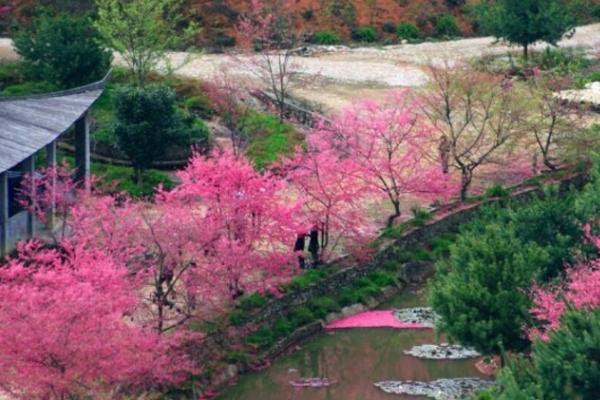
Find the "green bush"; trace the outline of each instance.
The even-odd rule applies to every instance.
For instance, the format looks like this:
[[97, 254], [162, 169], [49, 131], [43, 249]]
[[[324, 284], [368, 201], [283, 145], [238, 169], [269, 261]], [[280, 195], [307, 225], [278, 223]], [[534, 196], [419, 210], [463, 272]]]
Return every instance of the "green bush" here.
[[249, 344], [257, 346], [259, 348], [267, 348], [271, 346], [275, 343], [275, 337], [272, 330], [266, 326], [262, 326], [259, 330], [255, 332], [248, 336], [246, 340]]
[[162, 171], [154, 170], [146, 170], [143, 174], [142, 184], [138, 184], [134, 181], [135, 177], [132, 168], [128, 167], [118, 166], [102, 163], [92, 162], [91, 171], [93, 175], [101, 179], [102, 182], [111, 183], [116, 183], [115, 189], [120, 192], [124, 192], [135, 198], [141, 198], [150, 197], [155, 193], [156, 187], [160, 185], [167, 190], [174, 188], [174, 183], [168, 174]]
[[321, 297], [313, 300], [308, 303], [308, 307], [316, 318], [323, 318], [330, 313], [340, 311], [340, 306], [336, 300], [330, 297]]
[[251, 112], [241, 117], [238, 128], [243, 135], [248, 138], [249, 142], [246, 152], [247, 156], [254, 162], [257, 168], [262, 170], [282, 156], [292, 154], [296, 146], [302, 143], [302, 136], [291, 125], [280, 122], [278, 118], [271, 115], [255, 112]]
[[208, 96], [204, 94], [205, 95], [196, 95], [186, 98], [183, 105], [184, 109], [195, 117], [203, 119], [210, 119], [214, 114], [214, 110], [212, 109], [211, 102]]
[[[516, 360], [509, 363], [500, 373], [496, 387], [489, 390], [489, 398], [504, 400], [550, 399], [555, 400], [569, 399], [596, 400], [600, 391], [600, 368], [598, 368], [600, 349], [600, 308], [588, 311], [570, 311], [562, 318], [561, 327], [552, 333], [548, 341], [538, 341], [534, 343], [530, 360], [520, 357]], [[480, 400], [486, 399], [486, 397], [479, 397]]]
[[544, 51], [532, 53], [531, 61], [533, 64], [538, 65], [541, 69], [554, 72], [561, 75], [571, 75], [582, 71], [591, 66], [591, 61], [587, 59], [584, 53], [580, 51], [576, 51], [569, 49], [564, 49], [547, 47]]
[[289, 316], [292, 326], [299, 327], [307, 324], [314, 321], [315, 317], [309, 308], [304, 306], [294, 307]]
[[177, 111], [175, 101], [175, 92], [166, 86], [156, 85], [150, 85], [145, 87], [126, 86], [117, 88], [114, 97], [116, 122], [113, 133], [118, 146], [129, 158], [133, 164], [136, 177], [136, 183], [141, 184], [143, 180], [143, 172], [150, 167], [155, 160], [164, 154], [165, 148], [171, 145], [185, 146], [190, 144], [190, 121]]
[[461, 32], [458, 26], [454, 17], [450, 15], [441, 15], [434, 19], [436, 20], [434, 25], [436, 36], [450, 37], [457, 36], [461, 35]]
[[250, 360], [250, 356], [246, 353], [241, 351], [231, 351], [226, 354], [225, 358], [229, 364], [239, 364], [246, 365], [248, 364]]
[[319, 281], [331, 274], [331, 269], [325, 268], [319, 269], [313, 269], [305, 271], [300, 275], [293, 278], [291, 282], [287, 285], [290, 290], [302, 290], [308, 288], [310, 285]]
[[266, 304], [266, 300], [263, 296], [258, 293], [254, 293], [242, 299], [239, 304], [239, 308], [247, 312], [257, 309], [264, 306]]
[[361, 301], [358, 294], [354, 289], [350, 288], [345, 288], [340, 292], [338, 297], [338, 301], [341, 307], [344, 307], [352, 305], [360, 302]]
[[377, 32], [375, 28], [370, 26], [362, 26], [352, 30], [351, 35], [352, 39], [359, 42], [371, 43], [378, 40], [378, 36]]
[[529, 312], [532, 304], [528, 292], [536, 276], [547, 264], [550, 258], [546, 251], [534, 243], [524, 243], [518, 239], [514, 228], [498, 223], [489, 223], [480, 231], [466, 231], [459, 235], [448, 259], [437, 262], [436, 274], [430, 285], [430, 302], [441, 317], [438, 327], [452, 339], [464, 344], [472, 346], [485, 354], [497, 353], [504, 349], [517, 351], [525, 349], [529, 343], [524, 339], [522, 328], [532, 321]]
[[493, 186], [488, 188], [485, 192], [485, 196], [489, 198], [505, 198], [509, 196], [510, 195], [510, 191], [499, 184]]
[[229, 323], [234, 326], [240, 326], [244, 324], [248, 321], [248, 317], [247, 313], [243, 311], [235, 310], [230, 313], [228, 319], [229, 319]]
[[401, 22], [396, 28], [396, 33], [398, 38], [402, 40], [409, 40], [409, 41], [418, 39], [420, 36], [420, 32], [418, 28], [414, 25], [406, 22]]
[[333, 45], [338, 44], [340, 43], [340, 39], [339, 35], [335, 32], [331, 31], [320, 31], [322, 32], [317, 32], [315, 33], [313, 38], [313, 42], [322, 45]]
[[23, 69], [28, 79], [46, 81], [61, 88], [68, 88], [84, 85], [101, 79], [108, 70], [112, 59], [112, 53], [99, 44], [100, 36], [94, 28], [90, 18], [73, 16], [65, 14], [52, 15], [44, 11], [29, 24], [19, 28], [13, 38], [16, 50], [23, 59]]
[[294, 327], [290, 321], [286, 319], [279, 319], [274, 322], [273, 327], [273, 333], [276, 338], [279, 338], [288, 336], [293, 332], [294, 328]]
[[396, 284], [396, 280], [395, 276], [391, 273], [383, 271], [377, 271], [372, 273], [368, 275], [369, 280], [379, 287], [382, 288], [389, 286], [392, 286]]

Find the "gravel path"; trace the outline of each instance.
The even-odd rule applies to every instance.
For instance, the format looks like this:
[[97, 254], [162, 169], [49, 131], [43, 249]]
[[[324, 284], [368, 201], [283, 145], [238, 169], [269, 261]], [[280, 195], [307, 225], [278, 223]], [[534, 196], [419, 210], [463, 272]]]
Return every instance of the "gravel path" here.
[[[381, 97], [389, 88], [421, 86], [428, 81], [423, 67], [429, 64], [438, 64], [444, 62], [455, 62], [488, 54], [502, 54], [508, 51], [519, 51], [494, 42], [494, 38], [486, 37], [442, 42], [436, 42], [338, 50], [309, 57], [295, 57], [294, 61], [300, 65], [305, 74], [314, 78], [310, 86], [302, 89], [298, 94], [310, 100], [323, 104], [326, 108], [337, 109], [365, 95], [372, 97]], [[229, 62], [228, 56], [213, 54], [196, 55], [178, 73], [183, 76], [198, 79], [209, 79]], [[578, 27], [574, 36], [561, 42], [561, 47], [580, 47], [591, 51], [600, 49], [600, 23]], [[12, 51], [10, 39], [0, 39], [0, 59], [16, 59], [16, 54]], [[170, 57], [173, 64], [177, 65], [189, 55], [182, 53], [172, 53]], [[242, 78], [252, 78], [248, 72], [235, 67], [232, 70]], [[546, 46], [540, 43], [536, 48], [540, 49]], [[117, 59], [116, 64], [122, 63]]]

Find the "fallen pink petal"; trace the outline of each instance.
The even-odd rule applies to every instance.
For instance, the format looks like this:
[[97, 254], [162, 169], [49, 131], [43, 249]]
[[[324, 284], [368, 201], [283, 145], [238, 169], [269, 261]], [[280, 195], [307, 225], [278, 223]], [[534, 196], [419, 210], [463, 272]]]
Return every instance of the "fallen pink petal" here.
[[428, 329], [429, 327], [420, 323], [411, 323], [403, 322], [396, 318], [393, 310], [380, 310], [376, 311], [368, 311], [360, 313], [356, 315], [341, 319], [327, 325], [325, 329], [339, 329], [362, 328], [383, 328], [406, 329]]

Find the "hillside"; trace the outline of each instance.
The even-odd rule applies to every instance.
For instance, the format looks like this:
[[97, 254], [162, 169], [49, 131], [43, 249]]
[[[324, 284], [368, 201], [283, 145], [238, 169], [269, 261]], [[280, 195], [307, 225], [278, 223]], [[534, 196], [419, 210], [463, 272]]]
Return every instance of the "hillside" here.
[[[285, 2], [285, 11], [290, 14], [294, 28], [301, 37], [308, 39], [317, 31], [334, 31], [343, 39], [349, 39], [352, 28], [369, 25], [375, 27], [382, 39], [390, 41], [395, 39], [395, 26], [401, 22], [409, 22], [417, 26], [423, 35], [434, 35], [436, 19], [444, 15], [454, 16], [460, 29], [465, 35], [473, 34], [473, 26], [463, 13], [465, 1], [457, 0], [312, 0], [294, 0]], [[204, 30], [201, 40], [205, 45], [223, 45], [232, 44], [236, 34], [234, 26], [238, 16], [248, 10], [250, 0], [190, 0], [189, 13], [203, 26]]]

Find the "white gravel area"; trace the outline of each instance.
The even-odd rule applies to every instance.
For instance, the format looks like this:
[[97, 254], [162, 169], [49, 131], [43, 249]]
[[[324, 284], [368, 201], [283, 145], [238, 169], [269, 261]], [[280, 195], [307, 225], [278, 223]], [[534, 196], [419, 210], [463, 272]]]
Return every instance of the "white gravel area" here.
[[[382, 93], [391, 88], [420, 86], [428, 81], [424, 66], [446, 62], [451, 63], [488, 54], [502, 54], [508, 51], [520, 51], [495, 42], [494, 38], [486, 37], [441, 42], [433, 42], [375, 47], [367, 47], [350, 49], [342, 47], [334, 51], [321, 53], [308, 57], [297, 56], [293, 58], [295, 63], [299, 64], [305, 75], [313, 78], [310, 87], [302, 89], [302, 96], [321, 103], [329, 108], [339, 108], [375, 89]], [[231, 59], [225, 55], [215, 54], [203, 54], [171, 53], [170, 57], [172, 65], [177, 65], [187, 58], [192, 59], [177, 73], [185, 77], [208, 80], [230, 63]], [[591, 52], [600, 52], [600, 24], [594, 24], [576, 28], [574, 36], [560, 42], [560, 47], [579, 47]], [[0, 39], [0, 59], [17, 59], [9, 39]], [[242, 78], [252, 78], [250, 73], [234, 64], [232, 72]], [[335, 85], [341, 89], [335, 96], [328, 95], [327, 90]], [[544, 48], [546, 44], [539, 44], [534, 48]], [[115, 63], [122, 64], [117, 56]]]

